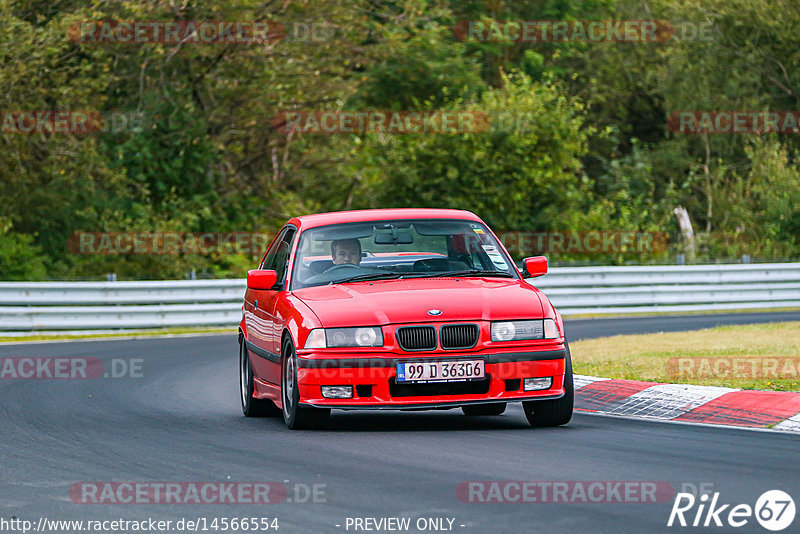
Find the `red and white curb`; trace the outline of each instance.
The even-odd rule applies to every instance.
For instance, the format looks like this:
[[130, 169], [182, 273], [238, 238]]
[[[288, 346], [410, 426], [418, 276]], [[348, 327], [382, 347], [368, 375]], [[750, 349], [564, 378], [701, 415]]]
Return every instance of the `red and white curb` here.
[[784, 392], [745, 390], [724, 387], [681, 384], [666, 384], [651, 382], [612, 379], [575, 375], [575, 409], [579, 411], [620, 416], [637, 417], [664, 420], [758, 428], [771, 428], [775, 430], [800, 432], [800, 392]]

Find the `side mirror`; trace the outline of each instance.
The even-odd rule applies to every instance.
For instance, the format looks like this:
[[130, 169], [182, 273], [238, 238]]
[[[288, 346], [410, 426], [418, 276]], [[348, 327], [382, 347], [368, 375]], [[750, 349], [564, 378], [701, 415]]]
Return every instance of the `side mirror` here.
[[548, 270], [548, 260], [546, 256], [533, 256], [535, 257], [524, 258], [523, 263], [525, 269], [531, 277], [537, 277], [546, 274]]
[[248, 288], [258, 290], [269, 290], [273, 288], [277, 282], [277, 272], [273, 270], [262, 270], [254, 269], [247, 272], [247, 284]]

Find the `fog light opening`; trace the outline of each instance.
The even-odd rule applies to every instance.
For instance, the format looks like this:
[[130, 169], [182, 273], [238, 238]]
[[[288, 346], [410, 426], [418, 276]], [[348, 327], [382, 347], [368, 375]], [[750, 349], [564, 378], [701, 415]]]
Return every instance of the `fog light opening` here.
[[524, 378], [524, 391], [533, 391], [550, 389], [552, 385], [552, 377], [539, 377], [535, 378]]
[[349, 385], [345, 386], [321, 386], [321, 393], [324, 398], [335, 399], [352, 398], [353, 394], [353, 387]]

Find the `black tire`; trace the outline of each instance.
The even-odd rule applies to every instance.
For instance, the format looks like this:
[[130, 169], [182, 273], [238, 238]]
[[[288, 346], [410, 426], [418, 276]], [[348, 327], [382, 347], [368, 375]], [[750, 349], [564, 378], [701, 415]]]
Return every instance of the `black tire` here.
[[257, 399], [253, 398], [254, 387], [253, 380], [253, 371], [248, 351], [246, 350], [243, 338], [240, 343], [239, 359], [240, 397], [243, 414], [247, 417], [277, 417], [281, 415], [281, 412], [275, 404], [269, 399]]
[[564, 381], [565, 395], [559, 399], [544, 401], [529, 401], [523, 402], [523, 409], [527, 419], [532, 426], [537, 427], [551, 427], [565, 425], [571, 420], [574, 404], [574, 392], [573, 375], [571, 357], [568, 345], [565, 341], [566, 355]]
[[497, 403], [475, 404], [462, 406], [461, 408], [465, 416], [495, 416], [503, 414], [508, 404], [504, 402], [499, 402]]
[[281, 390], [283, 408], [282, 412], [284, 420], [288, 428], [293, 430], [319, 428], [325, 425], [330, 415], [330, 409], [303, 407], [299, 405], [299, 393], [297, 381], [297, 362], [296, 353], [291, 339], [286, 338], [283, 344], [282, 353]]

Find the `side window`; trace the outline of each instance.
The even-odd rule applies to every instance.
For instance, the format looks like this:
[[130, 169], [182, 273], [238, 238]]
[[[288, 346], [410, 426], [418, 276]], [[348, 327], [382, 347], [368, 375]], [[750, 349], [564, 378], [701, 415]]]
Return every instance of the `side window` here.
[[264, 269], [277, 271], [277, 276], [278, 284], [282, 284], [285, 281], [289, 257], [291, 249], [291, 245], [296, 232], [294, 228], [287, 228], [276, 242], [274, 248], [274, 252], [271, 248], [265, 260], [263, 268]]
[[276, 255], [279, 246], [288, 229], [289, 228], [284, 228], [273, 241], [270, 247], [265, 255], [263, 260], [258, 269], [267, 270], [271, 269], [269, 265], [273, 264], [275, 255]]

